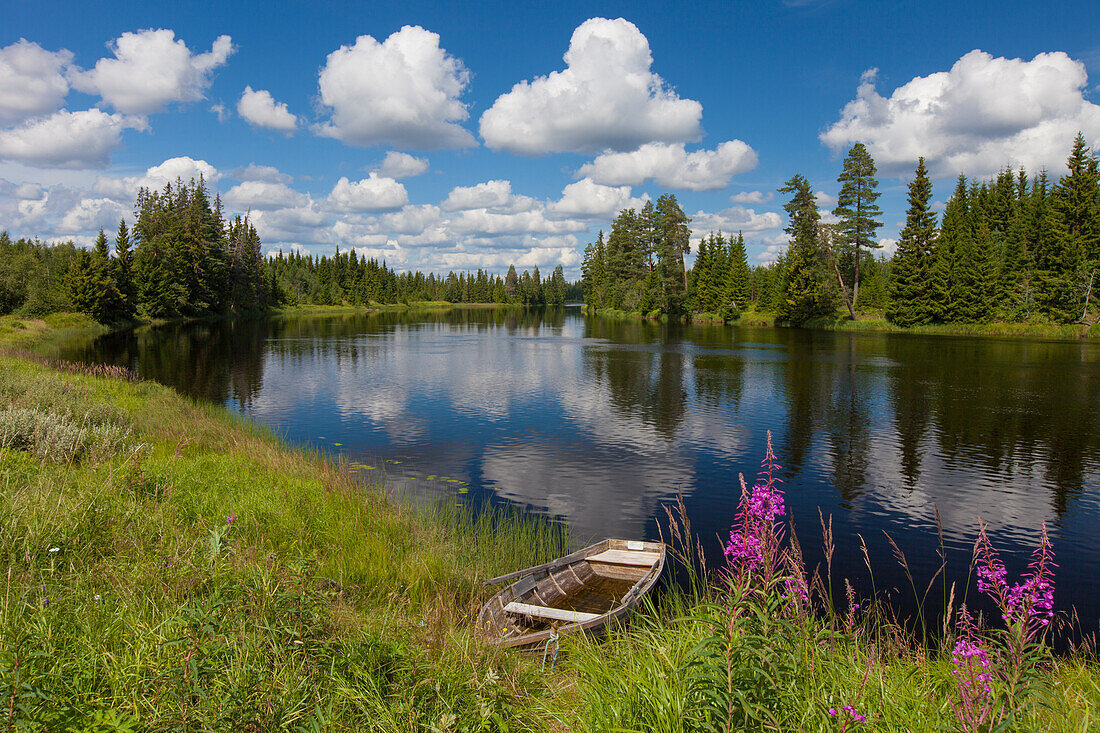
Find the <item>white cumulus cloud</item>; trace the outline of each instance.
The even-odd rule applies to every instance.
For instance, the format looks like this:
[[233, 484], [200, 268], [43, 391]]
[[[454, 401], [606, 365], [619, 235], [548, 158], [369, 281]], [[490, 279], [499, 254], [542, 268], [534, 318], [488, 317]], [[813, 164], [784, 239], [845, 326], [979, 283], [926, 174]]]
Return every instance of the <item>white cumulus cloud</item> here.
[[417, 26], [405, 26], [380, 43], [370, 35], [359, 36], [353, 46], [343, 46], [329, 55], [319, 75], [320, 101], [332, 110], [331, 120], [315, 127], [317, 134], [334, 138], [351, 145], [364, 146], [384, 144], [416, 149], [460, 148], [476, 144], [472, 135], [459, 124], [469, 116], [460, 98], [471, 77], [461, 61], [440, 48], [439, 35]]
[[694, 100], [682, 99], [651, 69], [652, 59], [648, 41], [635, 25], [624, 19], [591, 18], [575, 29], [565, 56], [566, 69], [514, 85], [511, 91], [499, 97], [480, 119], [480, 134], [490, 148], [528, 155], [567, 151], [596, 152], [607, 149], [629, 150], [651, 141], [674, 142], [699, 139], [702, 106]]
[[551, 213], [567, 216], [573, 216], [588, 219], [602, 219], [614, 217], [623, 208], [639, 208], [645, 204], [645, 198], [632, 198], [630, 186], [609, 186], [598, 184], [587, 177], [564, 187], [560, 200], [550, 204], [548, 208]]
[[289, 134], [297, 129], [298, 119], [294, 114], [290, 113], [286, 103], [276, 102], [268, 90], [254, 90], [247, 85], [237, 105], [237, 110], [241, 117], [254, 126], [271, 129]]
[[308, 195], [294, 190], [282, 183], [273, 183], [261, 181], [244, 181], [228, 190], [224, 196], [225, 202], [238, 210], [271, 210], [287, 208], [296, 208], [307, 206], [310, 200]]
[[381, 176], [372, 172], [369, 177], [353, 183], [346, 177], [341, 177], [332, 190], [328, 198], [328, 206], [336, 211], [353, 212], [379, 212], [399, 209], [408, 203], [408, 195], [404, 185], [391, 178]]
[[777, 212], [762, 212], [758, 213], [753, 209], [740, 206], [733, 206], [717, 212], [709, 212], [699, 211], [692, 215], [691, 227], [694, 235], [700, 236], [719, 231], [730, 233], [742, 232], [746, 233], [759, 232], [780, 228], [784, 221]]
[[651, 179], [663, 187], [696, 191], [720, 189], [726, 186], [733, 175], [751, 170], [757, 165], [757, 155], [750, 146], [738, 139], [722, 143], [714, 150], [700, 150], [688, 153], [683, 143], [648, 143], [631, 152], [609, 152], [600, 155], [578, 171], [578, 175], [592, 178], [595, 182], [607, 185], [637, 185]]
[[513, 194], [510, 180], [492, 180], [472, 186], [453, 188], [440, 207], [448, 211], [487, 209], [499, 213], [513, 213], [530, 210], [536, 203], [533, 198]]
[[730, 200], [732, 203], [753, 204], [761, 204], [769, 202], [774, 199], [774, 193], [770, 192], [765, 192], [754, 190], [730, 195]]
[[215, 40], [210, 51], [195, 55], [181, 39], [177, 40], [174, 31], [169, 29], [150, 29], [137, 32], [126, 32], [108, 46], [115, 58], [101, 58], [90, 71], [73, 70], [70, 74], [71, 85], [78, 90], [99, 95], [118, 112], [143, 114], [163, 111], [169, 103], [200, 101], [211, 83], [213, 71], [225, 63], [234, 50], [230, 36], [222, 35]]
[[109, 114], [97, 109], [73, 112], [62, 110], [46, 117], [34, 118], [17, 127], [0, 130], [0, 159], [14, 160], [30, 165], [46, 167], [82, 169], [107, 166], [112, 152], [120, 145], [122, 131], [127, 128], [144, 129], [146, 125], [144, 118], [115, 114]]
[[36, 43], [21, 39], [10, 45], [0, 49], [0, 121], [16, 122], [35, 116], [47, 114], [57, 110], [68, 91], [69, 87], [64, 75], [64, 69], [72, 62], [73, 54], [66, 50], [53, 52], [43, 49]]
[[256, 164], [252, 163], [247, 166], [238, 168], [232, 171], [231, 177], [241, 181], [261, 181], [271, 183], [279, 183], [288, 184], [293, 181], [293, 177], [280, 171], [275, 167]]
[[148, 168], [144, 176], [112, 177], [101, 177], [96, 180], [92, 188], [97, 193], [117, 201], [133, 201], [139, 188], [147, 188], [153, 190], [163, 189], [166, 184], [174, 184], [178, 179], [186, 183], [193, 179], [197, 181], [201, 178], [205, 181], [208, 187], [217, 182], [221, 173], [212, 165], [204, 160], [197, 160], [185, 155], [168, 159], [159, 165]]
[[63, 234], [77, 234], [103, 229], [110, 231], [116, 227], [120, 219], [129, 212], [129, 207], [124, 206], [109, 198], [83, 198], [80, 202], [65, 214], [57, 225], [55, 232]]
[[380, 175], [396, 179], [415, 177], [427, 172], [429, 165], [428, 159], [416, 157], [407, 153], [395, 151], [389, 151], [377, 169]]
[[950, 70], [914, 78], [885, 97], [876, 90], [876, 69], [864, 73], [856, 97], [843, 108], [840, 119], [819, 136], [823, 142], [839, 154], [858, 141], [865, 143], [882, 171], [893, 174], [911, 173], [921, 155], [935, 176], [948, 178], [961, 172], [975, 176], [988, 176], [1005, 166], [1024, 166], [1031, 170], [1061, 168], [1077, 130], [1091, 140], [1100, 140], [1100, 107], [1084, 98], [1088, 83], [1085, 65], [1062, 52], [1040, 53], [1030, 60], [996, 57], [976, 49], [959, 59]]

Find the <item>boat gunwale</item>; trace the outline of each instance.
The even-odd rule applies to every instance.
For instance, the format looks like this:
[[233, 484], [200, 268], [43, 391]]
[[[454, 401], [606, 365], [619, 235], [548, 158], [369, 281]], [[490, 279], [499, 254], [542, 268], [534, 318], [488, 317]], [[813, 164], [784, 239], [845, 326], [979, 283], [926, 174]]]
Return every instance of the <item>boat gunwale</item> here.
[[[654, 585], [663, 571], [666, 559], [667, 545], [662, 542], [651, 541], [646, 544], [659, 546], [657, 559], [647, 571], [631, 585], [630, 590], [618, 604], [596, 618], [586, 621], [567, 624], [557, 628], [558, 634], [596, 631], [633, 610]], [[488, 621], [487, 628], [495, 627], [490, 609], [491, 604], [499, 602], [503, 611], [504, 602], [501, 597], [510, 593], [509, 602], [517, 600], [519, 594], [514, 591], [520, 585], [545, 579], [555, 570], [575, 564], [611, 548], [613, 542], [632, 542], [609, 537], [549, 563], [531, 568], [533, 572], [523, 575], [495, 594], [483, 605], [478, 617], [479, 627], [484, 619]], [[512, 637], [489, 638], [486, 643], [497, 648], [531, 647], [549, 640], [554, 629], [544, 629]]]

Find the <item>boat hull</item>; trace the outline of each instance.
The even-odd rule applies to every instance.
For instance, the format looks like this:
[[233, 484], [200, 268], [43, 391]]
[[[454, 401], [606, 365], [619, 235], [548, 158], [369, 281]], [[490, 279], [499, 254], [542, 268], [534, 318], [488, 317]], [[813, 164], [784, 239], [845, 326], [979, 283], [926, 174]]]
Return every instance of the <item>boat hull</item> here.
[[478, 632], [492, 646], [522, 650], [542, 647], [555, 634], [585, 633], [591, 635], [601, 634], [613, 622], [625, 620], [655, 584], [664, 568], [666, 549], [663, 543], [608, 539], [594, 544], [550, 563], [502, 577], [516, 580], [496, 594], [482, 607], [477, 623]]

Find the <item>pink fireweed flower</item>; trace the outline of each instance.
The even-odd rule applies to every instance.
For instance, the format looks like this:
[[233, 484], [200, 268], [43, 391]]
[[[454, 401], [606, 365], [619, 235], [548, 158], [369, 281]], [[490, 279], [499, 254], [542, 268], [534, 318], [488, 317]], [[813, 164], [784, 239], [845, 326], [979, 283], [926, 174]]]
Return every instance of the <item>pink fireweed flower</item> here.
[[767, 441], [767, 449], [757, 481], [750, 491], [741, 477], [742, 495], [737, 515], [724, 551], [727, 562], [735, 575], [759, 570], [767, 563], [774, 562], [781, 534], [777, 519], [785, 513], [783, 493], [777, 485], [782, 481], [774, 474], [781, 468], [776, 461], [769, 431]]
[[995, 699], [992, 686], [993, 672], [988, 652], [980, 645], [973, 620], [964, 604], [958, 611], [958, 627], [960, 634], [952, 653], [958, 702], [951, 700], [951, 705], [962, 730], [966, 732], [986, 730], [994, 715]]
[[1041, 527], [1040, 543], [1034, 551], [1027, 571], [1020, 581], [1009, 586], [1005, 567], [989, 541], [984, 524], [979, 523], [979, 533], [974, 552], [979, 590], [987, 594], [997, 603], [1006, 624], [1024, 624], [1029, 637], [1039, 633], [1048, 626], [1053, 617], [1054, 570], [1057, 566], [1044, 521]]
[[[835, 718], [839, 716], [844, 720], [842, 730], [846, 729], [849, 723], [862, 724], [866, 722], [866, 715], [857, 713], [854, 706], [850, 705], [844, 705], [840, 711], [834, 708], [829, 708], [828, 712], [830, 716]], [[848, 714], [845, 720], [841, 711]]]

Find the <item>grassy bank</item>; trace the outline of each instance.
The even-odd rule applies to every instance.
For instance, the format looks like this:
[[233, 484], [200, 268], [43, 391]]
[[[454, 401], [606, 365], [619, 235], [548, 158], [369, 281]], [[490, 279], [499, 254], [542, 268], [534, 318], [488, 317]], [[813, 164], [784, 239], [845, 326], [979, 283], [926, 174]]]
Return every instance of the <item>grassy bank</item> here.
[[[859, 332], [881, 332], [932, 335], [976, 336], [1010, 338], [1028, 338], [1065, 340], [1100, 339], [1100, 324], [1000, 323], [979, 323], [933, 324], [911, 327], [901, 327], [891, 323], [879, 314], [864, 314], [856, 322], [844, 317], [816, 318], [804, 323], [804, 328], [820, 330]], [[744, 312], [729, 325], [752, 327], [781, 327], [774, 312], [749, 310]], [[602, 317], [621, 320], [627, 319], [666, 320], [637, 312], [631, 312], [609, 309], [598, 309], [593, 313]], [[717, 314], [699, 313], [692, 316], [692, 321], [699, 323], [724, 323]]]
[[[545, 729], [547, 720], [520, 703], [539, 685], [529, 664], [487, 652], [474, 642], [469, 621], [484, 593], [480, 579], [561, 554], [562, 533], [544, 522], [486, 515], [476, 519], [454, 508], [408, 509], [391, 502], [380, 487], [363, 487], [337, 462], [285, 448], [269, 435], [216, 407], [192, 403], [159, 385], [105, 377], [8, 353], [0, 356], [0, 534], [0, 730], [344, 730], [475, 729], [486, 721], [508, 719], [512, 729]], [[21, 348], [80, 324], [78, 317], [51, 323], [0, 319], [5, 346]]]
[[[1035, 323], [976, 323], [932, 324], [910, 327], [901, 327], [891, 323], [879, 314], [866, 314], [854, 321], [846, 317], [818, 318], [805, 323], [804, 328], [823, 330], [857, 332], [882, 332], [933, 335], [999, 337], [1006, 338], [1030, 338], [1063, 340], [1100, 339], [1100, 325]], [[775, 313], [750, 311], [743, 314], [733, 325], [760, 326], [776, 326], [776, 317]]]
[[[474, 516], [451, 505], [414, 508], [394, 503], [381, 486], [362, 486], [341, 463], [286, 447], [268, 433], [214, 406], [194, 403], [157, 384], [132, 381], [124, 371], [105, 372], [37, 358], [24, 349], [94, 325], [80, 317], [58, 316], [51, 321], [0, 318], [0, 403], [0, 663], [0, 729], [56, 731], [142, 730], [603, 731], [808, 730], [957, 731], [957, 687], [951, 648], [927, 648], [885, 615], [836, 603], [840, 611], [808, 613], [781, 590], [734, 594], [700, 586], [697, 595], [671, 592], [604, 643], [566, 638], [557, 667], [485, 649], [471, 629], [476, 610], [487, 594], [481, 580], [560, 555], [566, 542], [560, 530], [543, 521], [488, 514]], [[994, 689], [1008, 730], [1088, 730], [1098, 726], [1100, 670], [1086, 654], [1057, 659], [1038, 647], [1028, 688], [1023, 693]], [[817, 609], [833, 608], [811, 587]]]

